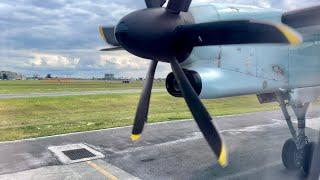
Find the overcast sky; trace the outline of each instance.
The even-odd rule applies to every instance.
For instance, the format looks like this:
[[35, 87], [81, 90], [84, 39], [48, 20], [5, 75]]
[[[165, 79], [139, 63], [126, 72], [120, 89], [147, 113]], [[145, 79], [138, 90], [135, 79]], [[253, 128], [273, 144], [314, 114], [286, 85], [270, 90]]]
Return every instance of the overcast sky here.
[[[49, 73], [55, 76], [69, 76], [84, 77], [101, 76], [105, 73], [113, 73], [119, 76], [127, 77], [131, 76], [136, 77], [144, 77], [149, 62], [130, 55], [124, 52], [114, 52], [102, 53], [97, 50], [105, 46], [104, 42], [100, 38], [97, 30], [99, 25], [115, 25], [119, 19], [129, 12], [138, 9], [145, 8], [144, 0], [13, 0], [1, 0], [0, 5], [0, 70], [9, 70], [18, 72], [26, 75], [39, 74], [43, 75]], [[320, 0], [194, 0], [194, 3], [203, 2], [223, 2], [256, 5], [262, 7], [272, 7], [286, 10], [319, 4]], [[156, 76], [165, 77], [170, 68], [165, 64], [161, 64], [159, 68]]]

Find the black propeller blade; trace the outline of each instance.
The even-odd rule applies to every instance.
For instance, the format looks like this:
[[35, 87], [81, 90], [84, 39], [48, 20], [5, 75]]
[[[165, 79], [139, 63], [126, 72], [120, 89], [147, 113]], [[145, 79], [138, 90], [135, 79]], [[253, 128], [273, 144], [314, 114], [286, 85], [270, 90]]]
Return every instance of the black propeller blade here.
[[117, 47], [113, 47], [100, 49], [100, 51], [108, 52], [109, 51], [118, 51], [123, 50], [123, 48], [119, 46], [115, 46]]
[[273, 24], [261, 22], [245, 20], [240, 21], [222, 21], [206, 23], [187, 25], [181, 25], [176, 28], [175, 31], [179, 44], [187, 44], [193, 47], [196, 46], [220, 45], [241, 44], [276, 43], [291, 44], [295, 45], [301, 43], [301, 39], [298, 34], [293, 31], [285, 25], [281, 24]]
[[225, 146], [220, 136], [218, 131], [215, 127], [212, 122], [212, 118], [200, 100], [183, 71], [179, 63], [175, 58], [170, 63], [174, 74], [177, 81], [181, 90], [185, 100], [192, 114], [200, 129], [211, 148], [214, 152], [218, 158], [218, 161], [221, 166], [226, 166], [228, 162], [227, 155], [227, 151]]
[[131, 137], [132, 140], [135, 141], [139, 139], [141, 134], [143, 130], [144, 125], [147, 120], [148, 113], [150, 101], [152, 86], [153, 84], [155, 71], [158, 63], [158, 61], [154, 60], [152, 60], [146, 78], [146, 82], [145, 82], [143, 90], [141, 94], [135, 117], [134, 124]]
[[282, 18], [282, 22], [285, 24], [289, 25], [290, 27], [297, 28], [308, 27], [312, 26], [316, 26], [320, 25], [320, 5], [316, 6], [307, 8], [290, 11], [283, 14]]
[[147, 8], [154, 8], [161, 7], [165, 4], [166, 0], [145, 0], [145, 1]]
[[192, 1], [193, 0], [171, 0], [168, 2], [167, 9], [168, 10], [173, 13], [177, 14], [181, 12], [179, 11], [187, 12], [189, 9], [190, 5]]
[[115, 27], [106, 27], [100, 26], [99, 29], [100, 36], [102, 37], [105, 42], [113, 46], [119, 46], [119, 44], [116, 38], [114, 33], [115, 31]]

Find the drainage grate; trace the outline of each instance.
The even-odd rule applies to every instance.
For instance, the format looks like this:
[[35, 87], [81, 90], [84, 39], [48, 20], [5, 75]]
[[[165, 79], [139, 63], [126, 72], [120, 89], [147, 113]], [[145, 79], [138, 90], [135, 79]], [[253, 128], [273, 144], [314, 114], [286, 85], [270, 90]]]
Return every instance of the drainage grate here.
[[91, 147], [88, 146], [84, 144], [67, 144], [69, 145], [55, 146], [51, 146], [47, 148], [60, 160], [58, 161], [62, 162], [64, 164], [68, 164], [80, 162], [93, 160], [96, 159], [104, 158], [105, 156], [101, 153]]
[[72, 160], [77, 160], [87, 158], [93, 157], [97, 156], [95, 155], [86, 149], [84, 148], [80, 148], [82, 149], [77, 149], [65, 151], [62, 151], [64, 154]]

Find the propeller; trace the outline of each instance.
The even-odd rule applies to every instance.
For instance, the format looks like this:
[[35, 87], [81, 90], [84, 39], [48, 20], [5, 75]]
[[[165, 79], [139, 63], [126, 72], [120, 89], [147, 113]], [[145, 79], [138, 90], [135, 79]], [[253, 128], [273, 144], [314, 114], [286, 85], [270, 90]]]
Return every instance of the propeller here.
[[172, 70], [181, 90], [187, 104], [197, 124], [211, 148], [217, 156], [219, 164], [223, 167], [227, 165], [227, 153], [226, 148], [218, 131], [213, 123], [210, 115], [200, 100], [197, 94], [192, 87], [189, 81], [183, 71], [177, 59], [174, 59], [170, 62]]
[[[105, 48], [100, 50], [101, 51], [109, 51], [118, 50], [122, 50], [115, 36], [115, 27], [113, 26], [99, 26], [99, 32], [101, 37], [105, 42], [114, 47], [109, 48]], [[145, 0], [145, 1], [147, 8], [158, 8], [163, 6], [166, 2], [166, 0]]]
[[131, 138], [134, 142], [135, 141], [139, 139], [143, 129], [145, 122], [147, 122], [147, 119], [150, 101], [152, 87], [154, 79], [154, 76], [158, 62], [159, 61], [154, 60], [153, 62], [152, 60], [146, 77], [146, 81], [144, 85], [143, 91], [142, 91], [137, 109], [132, 132]]
[[180, 11], [187, 12], [189, 9], [190, 5], [192, 1], [193, 0], [170, 0], [168, 3], [167, 8], [171, 13], [175, 13], [176, 14], [180, 13]]
[[114, 34], [115, 28], [116, 27], [105, 27], [101, 26], [100, 25], [99, 30], [100, 35], [104, 41], [111, 45], [116, 47], [120, 45], [119, 44]]
[[153, 8], [162, 7], [166, 2], [166, 0], [145, 0], [145, 1], [147, 8]]
[[123, 50], [123, 48], [119, 46], [115, 46], [117, 47], [113, 47], [100, 49], [100, 51], [105, 51], [103, 52], [112, 51], [116, 51]]
[[199, 46], [239, 44], [265, 43], [290, 44], [298, 44], [302, 41], [300, 35], [286, 25], [245, 20], [229, 21], [223, 21], [195, 24], [192, 14], [188, 11], [192, 0], [169, 0], [168, 4], [166, 8], [161, 8], [166, 0], [146, 0], [147, 9], [139, 10], [131, 13], [120, 20], [114, 31], [115, 37], [120, 46], [127, 51], [142, 58], [150, 59], [151, 63], [146, 77], [146, 81], [139, 101], [133, 127], [131, 139], [135, 141], [139, 139], [147, 119], [154, 75], [158, 61], [170, 63], [173, 73], [185, 100], [200, 130], [203, 134], [210, 147], [217, 157], [220, 165], [224, 167], [228, 162], [227, 151], [223, 140], [210, 115], [194, 90], [180, 65], [189, 55], [194, 47]]
[[298, 34], [292, 31], [290, 31], [288, 27], [280, 24], [274, 25], [263, 22], [255, 21], [243, 20], [237, 21], [223, 21], [206, 23], [187, 25], [180, 25], [175, 29], [176, 35], [179, 39], [179, 43], [183, 44], [187, 44], [194, 47], [195, 46], [221, 45], [240, 44], [251, 44], [282, 43], [291, 44], [295, 45], [300, 43], [301, 41]]

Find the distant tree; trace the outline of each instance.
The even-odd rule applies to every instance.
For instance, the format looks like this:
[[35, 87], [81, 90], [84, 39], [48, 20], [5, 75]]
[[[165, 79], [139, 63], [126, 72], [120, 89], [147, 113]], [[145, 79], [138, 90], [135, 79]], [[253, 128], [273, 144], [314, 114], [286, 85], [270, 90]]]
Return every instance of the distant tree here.
[[52, 78], [51, 74], [47, 74], [46, 77], [47, 79], [51, 79]]
[[2, 79], [4, 80], [8, 80], [8, 78], [7, 74], [3, 74]]

